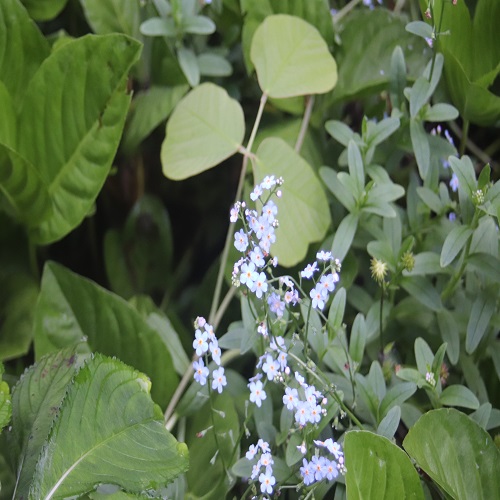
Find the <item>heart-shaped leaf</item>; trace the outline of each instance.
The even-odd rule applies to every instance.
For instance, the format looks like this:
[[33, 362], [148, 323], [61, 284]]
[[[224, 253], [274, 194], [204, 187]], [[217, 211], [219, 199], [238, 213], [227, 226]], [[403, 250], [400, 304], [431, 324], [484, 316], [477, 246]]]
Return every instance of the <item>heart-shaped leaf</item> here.
[[279, 226], [276, 230], [276, 241], [271, 248], [271, 252], [278, 257], [279, 262], [285, 266], [290, 266], [299, 262], [305, 257], [308, 247], [311, 242], [319, 241], [323, 238], [330, 223], [330, 214], [327, 200], [321, 184], [310, 165], [283, 140], [276, 138], [266, 138], [260, 145], [257, 151], [257, 160], [255, 166], [255, 179], [258, 183], [267, 175], [273, 175], [284, 178], [283, 198], [277, 199]]
[[164, 428], [162, 411], [153, 402], [149, 393], [150, 383], [145, 376], [117, 360], [96, 354], [75, 376], [59, 410], [59, 415], [50, 432], [49, 438], [39, 458], [29, 498], [62, 498], [81, 495], [94, 489], [99, 484], [116, 484], [128, 491], [138, 493], [164, 485], [188, 469], [188, 456], [187, 447], [179, 442]]
[[281, 14], [267, 17], [257, 29], [253, 37], [251, 49], [251, 59], [255, 67], [260, 86], [263, 92], [274, 98], [281, 98], [311, 94], [320, 94], [332, 90], [337, 80], [337, 67], [335, 61], [331, 55], [325, 42], [317, 30], [313, 26], [299, 18], [292, 16]]
[[167, 123], [165, 139], [162, 146], [161, 159], [165, 176], [171, 179], [180, 180], [193, 176], [215, 166], [239, 150], [244, 137], [245, 127], [243, 111], [238, 102], [230, 97], [225, 90], [211, 83], [205, 83], [194, 89], [180, 101]]

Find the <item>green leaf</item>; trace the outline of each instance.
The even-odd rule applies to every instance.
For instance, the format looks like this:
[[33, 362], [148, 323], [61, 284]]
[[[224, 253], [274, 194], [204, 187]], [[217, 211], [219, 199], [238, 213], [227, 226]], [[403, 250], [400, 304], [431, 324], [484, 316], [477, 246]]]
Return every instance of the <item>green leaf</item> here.
[[301, 19], [291, 16], [282, 14], [267, 17], [254, 33], [251, 48], [251, 60], [255, 66], [260, 87], [264, 93], [274, 98], [282, 98], [300, 95], [317, 94], [328, 92], [335, 86], [337, 79], [337, 69], [336, 64], [319, 32], [311, 25]]
[[[0, 57], [0, 77], [12, 97], [16, 108], [20, 105], [28, 84], [31, 79], [43, 61], [50, 53], [49, 44], [36, 25], [18, 0], [3, 0], [0, 4], [0, 46], [2, 50]], [[33, 1], [37, 4], [46, 2]]]
[[471, 390], [462, 385], [452, 385], [445, 388], [439, 397], [439, 401], [442, 405], [449, 406], [458, 406], [475, 410], [479, 408], [480, 404], [477, 398]]
[[366, 140], [370, 147], [377, 146], [383, 142], [395, 132], [399, 128], [400, 124], [399, 118], [391, 117], [387, 117], [376, 124], [367, 135]]
[[152, 37], [159, 36], [176, 37], [177, 31], [173, 19], [166, 19], [158, 17], [153, 17], [143, 22], [140, 26], [140, 31], [143, 35]]
[[[39, 226], [31, 230], [31, 236], [38, 243], [45, 244], [58, 240], [75, 228], [89, 212], [107, 176], [118, 146], [130, 99], [126, 92], [126, 79], [128, 71], [139, 55], [141, 44], [123, 35], [107, 35], [103, 36], [86, 36], [69, 42], [51, 54], [30, 82], [19, 116], [19, 153], [36, 166], [47, 185], [54, 209], [50, 217]], [[85, 85], [90, 80], [93, 85]], [[51, 133], [47, 139], [47, 129]]]
[[52, 19], [56, 17], [64, 8], [69, 0], [21, 0], [30, 15], [34, 19], [38, 21], [47, 21]]
[[410, 132], [411, 140], [420, 176], [424, 180], [425, 180], [429, 171], [430, 157], [430, 147], [428, 138], [421, 122], [414, 119], [410, 120]]
[[380, 419], [386, 416], [388, 411], [394, 407], [399, 406], [412, 396], [416, 392], [417, 388], [416, 384], [413, 382], [402, 382], [389, 389], [380, 403], [379, 412]]
[[416, 499], [423, 500], [424, 496], [418, 475], [406, 453], [386, 438], [367, 431], [351, 431], [346, 434], [344, 443], [345, 463], [347, 470], [346, 478], [347, 496], [350, 500], [377, 498], [398, 499]]
[[489, 330], [491, 318], [496, 308], [496, 302], [497, 296], [487, 292], [482, 292], [475, 300], [472, 306], [467, 326], [466, 339], [466, 351], [470, 354], [474, 352], [488, 330]]
[[354, 137], [354, 133], [349, 126], [344, 123], [340, 121], [334, 120], [330, 120], [325, 123], [325, 128], [328, 133], [341, 144], [347, 147], [349, 143]]
[[440, 259], [440, 266], [445, 267], [452, 263], [469, 239], [473, 231], [469, 227], [461, 225], [453, 228], [447, 236], [442, 247]]
[[401, 417], [401, 410], [400, 406], [393, 406], [387, 413], [380, 423], [377, 428], [377, 434], [384, 437], [388, 439], [392, 439], [398, 428]]
[[472, 194], [476, 191], [477, 187], [477, 183], [473, 165], [469, 157], [464, 155], [460, 159], [450, 155], [449, 159], [450, 166], [452, 170], [457, 176], [459, 180], [459, 184], [465, 191], [470, 200], [472, 198]]
[[344, 315], [346, 303], [346, 292], [345, 288], [341, 287], [336, 291], [329, 310], [328, 317], [328, 323], [329, 327], [335, 331], [339, 330], [342, 326]]
[[359, 148], [355, 142], [351, 139], [348, 145], [348, 159], [349, 173], [354, 182], [355, 190], [353, 194], [356, 199], [360, 198], [363, 192], [365, 185], [365, 176], [363, 162]]
[[468, 256], [467, 261], [467, 265], [471, 267], [479, 272], [484, 276], [490, 278], [496, 282], [500, 282], [500, 259], [496, 258], [489, 254], [483, 253], [475, 253]]
[[208, 35], [214, 33], [216, 29], [215, 23], [209, 18], [205, 16], [197, 15], [199, 16], [186, 16], [182, 18], [182, 30], [186, 33], [196, 34], [203, 35]]
[[176, 180], [186, 179], [204, 171], [218, 164], [238, 151], [244, 138], [245, 126], [243, 111], [238, 102], [230, 97], [225, 90], [211, 83], [204, 83], [193, 90], [181, 100], [172, 114], [167, 124], [166, 137], [162, 145], [161, 158], [164, 173], [168, 178]]
[[11, 148], [15, 147], [16, 141], [16, 113], [13, 100], [5, 84], [0, 79], [0, 107], [2, 110], [2, 119], [0, 122], [0, 144]]
[[127, 302], [89, 280], [79, 276], [59, 265], [50, 262], [45, 265], [39, 299], [36, 305], [34, 329], [35, 341], [35, 351], [37, 357], [58, 348], [78, 344], [85, 336], [91, 349], [111, 356], [115, 356], [148, 374], [153, 382], [153, 398], [161, 405], [165, 407], [176, 386], [178, 379], [174, 369], [168, 348], [158, 333], [152, 329], [136, 310]]
[[432, 122], [436, 122], [451, 121], [457, 118], [459, 114], [457, 109], [455, 107], [445, 103], [439, 103], [430, 107], [425, 111], [424, 120]]
[[423, 470], [451, 497], [459, 499], [482, 499], [486, 500], [497, 497], [500, 490], [500, 454], [489, 434], [464, 414], [454, 409], [440, 409], [430, 411], [422, 416], [418, 421], [409, 431], [403, 443], [404, 448]]
[[95, 33], [99, 34], [122, 33], [136, 38], [140, 38], [140, 26], [141, 14], [139, 2], [124, 2], [121, 0], [107, 0], [105, 3], [100, 0], [80, 0], [86, 18]]
[[[60, 408], [60, 413], [51, 430], [48, 442], [39, 458], [29, 498], [58, 498], [80, 495], [93, 490], [99, 484], [117, 484], [127, 491], [139, 493], [165, 485], [188, 468], [188, 454], [186, 445], [180, 443], [165, 429], [161, 410], [153, 402], [149, 393], [150, 383], [147, 377], [117, 360], [97, 354], [77, 373]], [[85, 432], [75, 433], [75, 429], [81, 428], [83, 422]]]
[[358, 226], [359, 216], [354, 214], [348, 214], [342, 221], [336, 231], [333, 241], [331, 251], [335, 257], [342, 261], [346, 255], [350, 248]]
[[401, 285], [405, 290], [422, 304], [430, 309], [430, 310], [437, 311], [442, 308], [442, 305], [440, 296], [429, 280], [420, 276], [404, 276], [401, 280]]
[[344, 188], [339, 180], [338, 175], [334, 170], [328, 167], [320, 167], [319, 173], [323, 181], [328, 188], [349, 212], [354, 212], [356, 208], [356, 204], [353, 193], [348, 190]]
[[432, 26], [422, 21], [412, 21], [406, 25], [406, 31], [422, 38], [433, 38], [433, 30]]
[[439, 196], [435, 192], [428, 188], [420, 185], [417, 189], [417, 193], [420, 199], [433, 211], [437, 214], [441, 214], [445, 207]]
[[4, 368], [2, 363], [0, 361], [0, 434], [5, 426], [9, 423], [11, 418], [12, 412], [12, 405], [10, 392], [8, 384], [2, 380], [2, 376], [4, 372]]
[[391, 101], [394, 107], [399, 109], [404, 99], [404, 89], [407, 82], [405, 57], [402, 49], [400, 45], [397, 45], [394, 50], [391, 56], [390, 73], [390, 95]]
[[367, 337], [366, 326], [364, 316], [360, 313], [358, 313], [355, 318], [352, 326], [350, 342], [349, 343], [349, 354], [352, 359], [356, 362], [360, 364], [363, 358]]
[[430, 88], [430, 83], [426, 78], [422, 76], [417, 79], [414, 84], [411, 88], [409, 92], [410, 115], [412, 119], [415, 119], [417, 115], [425, 104], [427, 102]]
[[[255, 164], [255, 181], [259, 182], [267, 175], [273, 175], [284, 178], [283, 196], [276, 200], [278, 211], [279, 226], [276, 230], [276, 241], [271, 248], [271, 253], [277, 256], [280, 263], [285, 266], [291, 266], [301, 261], [305, 257], [309, 243], [322, 240], [330, 223], [330, 214], [326, 197], [321, 185], [310, 165], [287, 144], [283, 140], [276, 138], [268, 138], [261, 143], [257, 151], [257, 160]], [[295, 237], [300, 233], [300, 238]]]
[[226, 58], [214, 53], [210, 53], [206, 52], [197, 56], [197, 60], [201, 75], [216, 77], [226, 77], [232, 74], [233, 70], [231, 65]]
[[128, 117], [123, 139], [123, 146], [125, 151], [129, 153], [136, 149], [143, 140], [157, 127], [166, 120], [176, 105], [187, 91], [189, 87], [185, 84], [172, 87], [165, 87], [153, 86], [146, 90], [136, 93], [132, 102], [131, 109]]
[[182, 71], [188, 82], [192, 87], [196, 87], [200, 81], [200, 71], [197, 58], [193, 50], [183, 47], [179, 47], [177, 50], [177, 54], [178, 62], [182, 70]]
[[10, 438], [12, 450], [15, 450], [14, 459], [17, 479], [17, 495], [21, 498], [28, 498], [29, 489], [34, 475], [37, 462], [57, 413], [55, 409], [59, 408], [68, 386], [73, 377], [83, 362], [83, 357], [78, 355], [76, 348], [68, 348], [43, 357], [25, 372], [13, 390], [12, 396], [13, 412], [13, 426]]
[[458, 326], [452, 313], [445, 309], [443, 309], [437, 312], [437, 318], [442, 340], [447, 344], [447, 354], [450, 361], [454, 366], [458, 362], [460, 351], [460, 336]]

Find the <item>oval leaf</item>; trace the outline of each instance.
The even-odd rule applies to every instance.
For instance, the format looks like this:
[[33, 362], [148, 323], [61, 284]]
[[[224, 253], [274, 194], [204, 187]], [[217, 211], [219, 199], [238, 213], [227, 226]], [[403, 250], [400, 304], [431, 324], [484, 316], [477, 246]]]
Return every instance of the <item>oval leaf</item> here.
[[[138, 493], [165, 485], [188, 468], [188, 454], [186, 446], [177, 442], [165, 428], [161, 411], [153, 402], [149, 393], [150, 382], [145, 376], [115, 359], [108, 358], [98, 354], [88, 361], [75, 377], [61, 406], [59, 415], [50, 433], [49, 439], [38, 461], [30, 498], [61, 498], [80, 495], [90, 491], [100, 484], [117, 484], [128, 491]], [[117, 473], [126, 470], [127, 474]], [[82, 431], [75, 433], [75, 429]]]
[[210, 168], [218, 164], [236, 152], [240, 146], [244, 137], [245, 125], [243, 112], [238, 102], [230, 97], [225, 90], [211, 83], [206, 83], [197, 87], [181, 100], [168, 121], [166, 131], [166, 137], [162, 145], [161, 156], [163, 171], [166, 177], [176, 180], [186, 179]]
[[331, 55], [325, 42], [317, 30], [312, 25], [297, 17], [282, 14], [267, 17], [261, 25], [256, 30], [252, 40], [251, 51], [251, 59], [256, 69], [259, 84], [264, 93], [274, 98], [283, 98], [301, 95], [325, 93], [333, 89], [337, 80], [337, 67], [335, 61]]
[[464, 414], [454, 409], [440, 409], [431, 411], [422, 416], [410, 430], [403, 443], [404, 448], [416, 461], [418, 465], [452, 497], [459, 499], [486, 499], [497, 498], [500, 490], [500, 453], [489, 434]]
[[284, 180], [283, 197], [277, 200], [279, 225], [276, 231], [276, 241], [271, 248], [272, 253], [277, 256], [280, 263], [285, 266], [290, 266], [299, 262], [305, 257], [309, 243], [321, 240], [325, 235], [330, 222], [330, 213], [327, 200], [321, 185], [310, 165], [300, 156], [282, 139], [274, 138], [266, 138], [260, 145], [257, 152], [257, 160], [255, 166], [255, 173], [256, 181], [260, 181], [267, 175], [281, 176]]
[[473, 231], [466, 226], [461, 225], [452, 229], [445, 239], [442, 249], [440, 259], [440, 263], [441, 267], [447, 267], [455, 258], [464, 246], [471, 235]]
[[347, 496], [350, 500], [383, 498], [392, 499], [425, 499], [418, 475], [406, 453], [386, 438], [367, 431], [351, 431], [346, 434], [344, 445], [345, 459], [345, 464], [347, 468], [346, 480]]
[[448, 406], [457, 406], [465, 408], [469, 408], [474, 410], [478, 409], [480, 405], [477, 397], [473, 394], [471, 390], [466, 387], [462, 385], [453, 385], [444, 389], [439, 398], [439, 402], [443, 405]]

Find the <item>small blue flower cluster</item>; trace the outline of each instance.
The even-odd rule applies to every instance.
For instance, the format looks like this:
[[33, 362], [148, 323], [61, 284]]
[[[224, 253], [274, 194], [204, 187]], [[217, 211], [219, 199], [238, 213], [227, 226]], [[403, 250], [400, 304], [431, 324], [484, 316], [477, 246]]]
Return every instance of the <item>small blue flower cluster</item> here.
[[331, 461], [329, 458], [315, 454], [310, 461], [303, 459], [303, 465], [299, 470], [306, 486], [322, 480], [333, 480], [337, 478], [339, 473], [345, 474], [346, 470], [344, 463], [344, 456], [340, 445], [331, 439], [323, 441], [315, 440], [314, 443], [318, 448], [326, 448], [329, 453], [335, 458]]
[[193, 363], [194, 374], [194, 378], [201, 386], [205, 385], [209, 376], [209, 370], [202, 357], [204, 355], [208, 365], [208, 352], [218, 368], [212, 371], [212, 389], [217, 391], [218, 393], [222, 393], [223, 388], [227, 383], [223, 368], [221, 365], [221, 351], [212, 326], [207, 323], [204, 317], [198, 317], [195, 322], [195, 339], [193, 342], [193, 347], [198, 357]]
[[250, 478], [254, 480], [258, 477], [260, 484], [260, 489], [263, 494], [272, 494], [276, 480], [273, 474], [273, 469], [274, 461], [270, 452], [270, 446], [266, 441], [259, 439], [256, 445], [251, 444], [246, 454], [246, 458], [251, 461], [255, 461], [252, 468], [252, 473]]
[[[333, 259], [331, 252], [321, 251], [317, 253], [316, 257], [318, 261], [323, 261], [325, 264], [323, 271], [318, 282], [316, 282], [315, 286], [310, 292], [310, 297], [312, 301], [312, 307], [322, 310], [324, 307], [330, 293], [334, 291], [335, 285], [339, 280], [338, 272], [340, 269], [340, 263], [337, 259]], [[316, 261], [311, 264], [308, 264], [305, 269], [301, 273], [301, 278], [309, 279], [313, 278], [314, 273], [318, 270], [318, 265]], [[334, 272], [327, 273], [330, 269]], [[326, 265], [327, 261], [331, 265]]]

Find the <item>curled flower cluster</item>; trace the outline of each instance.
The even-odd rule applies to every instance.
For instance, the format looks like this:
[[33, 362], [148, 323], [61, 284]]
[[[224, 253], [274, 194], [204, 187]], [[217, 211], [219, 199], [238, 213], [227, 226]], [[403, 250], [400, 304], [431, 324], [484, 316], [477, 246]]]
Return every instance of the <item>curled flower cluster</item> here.
[[303, 465], [300, 469], [300, 473], [306, 486], [326, 479], [329, 481], [336, 479], [339, 473], [345, 474], [344, 456], [340, 445], [330, 438], [324, 441], [315, 440], [314, 443], [317, 447], [326, 449], [335, 458], [331, 460], [327, 457], [315, 454], [309, 462], [305, 457], [303, 460]]
[[221, 366], [221, 351], [212, 326], [206, 322], [205, 318], [199, 316], [195, 322], [195, 339], [192, 344], [198, 358], [193, 362], [194, 378], [201, 386], [205, 385], [210, 374], [209, 369], [205, 364], [203, 356], [208, 365], [208, 354], [219, 368], [213, 370], [211, 377], [212, 379], [212, 389], [217, 391], [218, 393], [222, 393], [223, 388], [227, 383], [223, 367]]
[[270, 448], [269, 444], [261, 439], [259, 439], [257, 445], [250, 445], [249, 449], [246, 454], [246, 458], [251, 461], [255, 461], [252, 468], [251, 480], [255, 480], [257, 476], [260, 483], [260, 489], [263, 494], [272, 494], [276, 481], [273, 472], [274, 461], [270, 452]]

